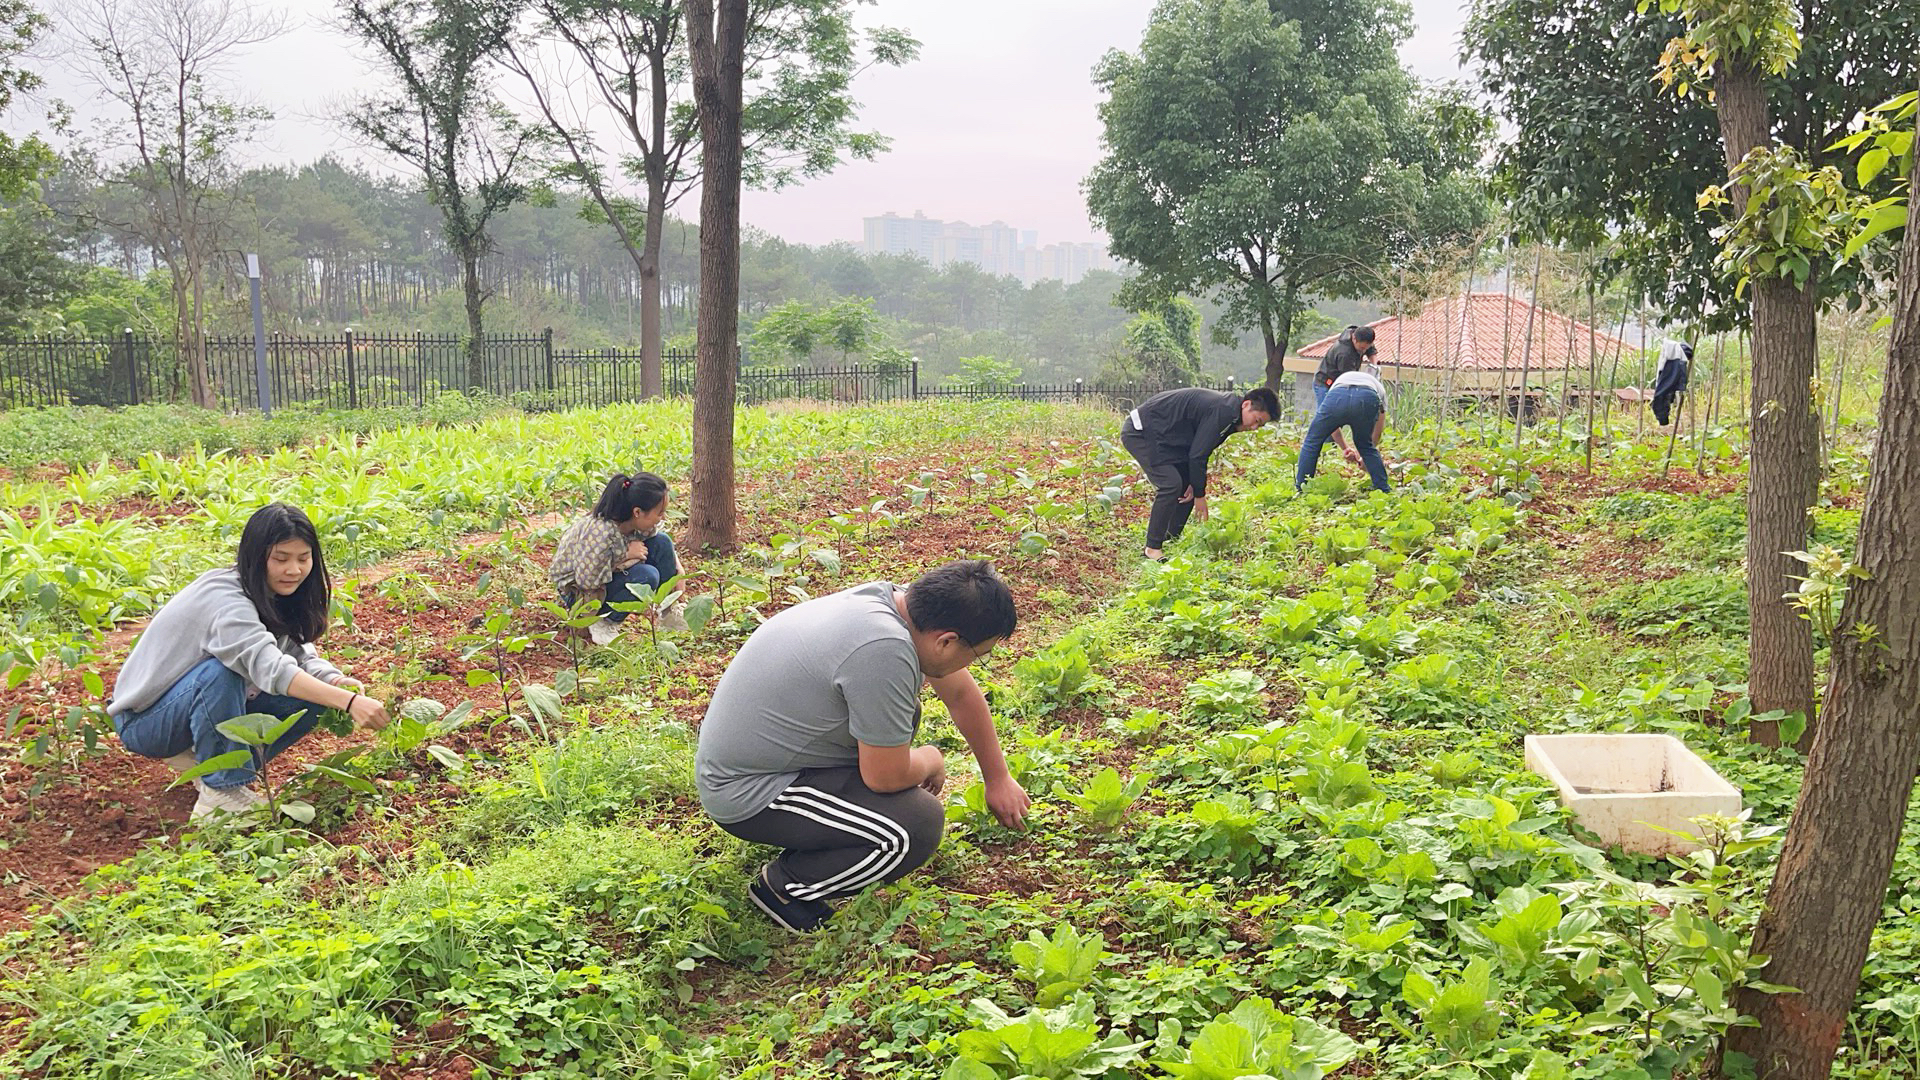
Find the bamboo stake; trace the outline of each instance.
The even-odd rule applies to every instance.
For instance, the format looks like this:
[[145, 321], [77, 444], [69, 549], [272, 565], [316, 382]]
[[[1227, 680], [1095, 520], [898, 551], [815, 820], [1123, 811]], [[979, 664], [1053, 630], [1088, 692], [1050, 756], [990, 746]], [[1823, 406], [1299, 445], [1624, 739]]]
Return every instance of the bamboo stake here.
[[1598, 391], [1598, 349], [1595, 324], [1597, 319], [1595, 287], [1590, 279], [1588, 285], [1589, 378], [1588, 382], [1587, 421], [1585, 448], [1585, 471], [1590, 475], [1593, 470], [1593, 446], [1595, 434]]
[[1844, 391], [1844, 380], [1852, 320], [1850, 313], [1843, 315], [1841, 325], [1835, 367], [1835, 379], [1834, 402], [1828, 442], [1828, 460], [1830, 465], [1832, 449], [1837, 446], [1838, 432], [1841, 419], [1842, 396]]
[[[1506, 366], [1510, 359], [1511, 349], [1512, 280], [1513, 268], [1511, 235], [1506, 240], [1506, 257], [1503, 275], [1503, 287], [1505, 299], [1503, 310], [1503, 330], [1502, 351], [1497, 370], [1497, 380], [1500, 384], [1500, 392], [1503, 399], [1506, 392]], [[1500, 431], [1500, 423], [1496, 416], [1495, 430]], [[1496, 446], [1499, 438], [1495, 439]]]
[[[1646, 373], [1647, 329], [1645, 311], [1639, 312], [1640, 330], [1639, 354], [1636, 365], [1636, 382], [1637, 396], [1644, 397], [1647, 386]], [[1647, 411], [1647, 402], [1643, 399], [1636, 418], [1636, 440], [1643, 438]]]
[[1464, 349], [1467, 321], [1471, 316], [1473, 280], [1479, 249], [1477, 237], [1475, 248], [1469, 255], [1465, 288], [1462, 298], [1459, 339], [1453, 356], [1449, 358], [1447, 345], [1449, 330], [1444, 326], [1441, 353], [1444, 387], [1439, 405], [1429, 463], [1437, 463], [1439, 450], [1451, 405], [1455, 370], [1459, 363], [1459, 352]]
[[1402, 403], [1400, 395], [1400, 376], [1403, 369], [1398, 366], [1404, 359], [1404, 331], [1407, 315], [1406, 271], [1403, 264], [1399, 271], [1399, 288], [1398, 305], [1400, 310], [1396, 314], [1395, 370], [1394, 377], [1393, 406], [1396, 416], [1402, 415]]
[[1533, 336], [1534, 316], [1538, 307], [1538, 292], [1543, 252], [1542, 248], [1537, 245], [1529, 297], [1529, 309], [1523, 344], [1523, 362], [1519, 392], [1515, 405], [1516, 421], [1514, 440], [1514, 452], [1518, 455], [1526, 415], [1528, 379], [1530, 374], [1531, 347]]
[[1626, 345], [1624, 337], [1631, 297], [1623, 294], [1622, 307], [1618, 330], [1614, 336], [1616, 343], [1612, 350], [1613, 358], [1608, 381], [1609, 392], [1603, 405], [1602, 422], [1605, 436], [1611, 444], [1613, 436], [1611, 426], [1612, 402], [1615, 396], [1612, 391], [1617, 384], [1619, 367]]
[[[1696, 473], [1702, 477], [1706, 476], [1705, 453], [1706, 425], [1702, 425], [1694, 434], [1696, 449]], [[1714, 376], [1710, 384], [1712, 388], [1711, 393], [1717, 398], [1719, 387], [1719, 374], [1724, 353], [1724, 335], [1715, 334], [1715, 345]], [[1713, 401], [1711, 397], [1706, 407], [1708, 425], [1713, 414]]]
[[[1574, 332], [1572, 319], [1567, 319], [1567, 367], [1561, 368], [1561, 398], [1553, 411], [1553, 448], [1559, 451], [1559, 445], [1567, 436], [1567, 384], [1572, 381], [1572, 357], [1574, 353]], [[1540, 317], [1540, 379], [1545, 380], [1548, 375], [1548, 340], [1546, 314]]]

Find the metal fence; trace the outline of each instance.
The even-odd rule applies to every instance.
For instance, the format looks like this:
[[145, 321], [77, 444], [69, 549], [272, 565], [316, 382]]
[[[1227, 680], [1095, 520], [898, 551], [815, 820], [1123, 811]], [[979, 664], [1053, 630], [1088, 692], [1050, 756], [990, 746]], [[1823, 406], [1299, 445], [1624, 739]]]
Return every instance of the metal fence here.
[[[488, 336], [477, 349], [478, 379], [472, 381], [467, 340], [454, 335], [344, 333], [332, 336], [272, 335], [265, 341], [270, 400], [274, 405], [309, 404], [329, 408], [419, 407], [440, 393], [473, 386], [530, 409], [560, 409], [643, 399], [641, 350], [632, 347], [556, 348], [551, 330], [538, 334]], [[63, 405], [117, 405], [190, 400], [190, 382], [171, 344], [128, 333], [115, 340], [0, 339], [0, 410]], [[793, 399], [863, 404], [919, 400], [1022, 400], [1130, 408], [1162, 387], [1018, 384], [932, 387], [921, 384], [917, 362], [844, 364], [832, 367], [746, 368], [737, 375], [737, 399], [745, 405]], [[214, 398], [225, 412], [257, 409], [260, 398], [252, 336], [212, 336], [205, 341], [207, 375]], [[663, 389], [668, 396], [690, 396], [694, 388], [695, 355], [687, 350], [667, 350], [662, 360]]]
[[154, 383], [155, 360], [153, 342], [130, 332], [109, 340], [40, 339], [0, 340], [0, 410], [40, 406], [134, 404], [164, 395]]

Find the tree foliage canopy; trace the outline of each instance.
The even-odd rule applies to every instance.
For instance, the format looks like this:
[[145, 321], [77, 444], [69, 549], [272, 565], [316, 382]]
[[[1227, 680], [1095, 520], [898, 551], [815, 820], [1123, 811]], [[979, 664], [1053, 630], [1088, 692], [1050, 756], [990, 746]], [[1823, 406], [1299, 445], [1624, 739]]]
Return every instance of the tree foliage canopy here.
[[[1514, 129], [1496, 152], [1497, 185], [1516, 206], [1521, 227], [1546, 239], [1585, 244], [1612, 236], [1612, 253], [1599, 267], [1602, 274], [1624, 273], [1637, 291], [1671, 317], [1725, 329], [1737, 308], [1738, 273], [1714, 265], [1720, 248], [1711, 231], [1723, 221], [1719, 210], [1697, 204], [1703, 190], [1726, 183], [1728, 170], [1711, 99], [1704, 91], [1677, 96], [1654, 77], [1670, 62], [1669, 45], [1689, 32], [1681, 17], [1603, 0], [1476, 0], [1465, 31], [1465, 48], [1482, 86]], [[1815, 171], [1838, 156], [1831, 149], [1859, 113], [1913, 87], [1916, 75], [1913, 42], [1920, 39], [1920, 0], [1833, 0], [1801, 6], [1798, 56], [1791, 68], [1767, 81], [1776, 137]], [[1857, 270], [1845, 268], [1816, 282], [1826, 296], [1856, 296], [1870, 285]]]
[[1309, 298], [1357, 296], [1378, 286], [1385, 267], [1427, 243], [1451, 239], [1480, 225], [1488, 210], [1471, 170], [1491, 127], [1486, 117], [1455, 90], [1423, 90], [1399, 64], [1395, 48], [1410, 30], [1407, 8], [1393, 0], [1166, 0], [1155, 10], [1138, 53], [1110, 52], [1097, 67], [1106, 154], [1085, 183], [1091, 215], [1110, 234], [1112, 251], [1142, 268], [1137, 296], [1223, 291], [1229, 326], [1260, 329], [1267, 345], [1269, 381], [1276, 380], [1292, 317]]
[[[0, 0], [0, 117], [5, 115], [17, 93], [33, 89], [40, 81], [36, 74], [16, 65], [17, 58], [46, 27], [46, 19], [23, 0]], [[0, 198], [18, 198], [48, 161], [48, 149], [35, 138], [16, 140], [0, 130]]]

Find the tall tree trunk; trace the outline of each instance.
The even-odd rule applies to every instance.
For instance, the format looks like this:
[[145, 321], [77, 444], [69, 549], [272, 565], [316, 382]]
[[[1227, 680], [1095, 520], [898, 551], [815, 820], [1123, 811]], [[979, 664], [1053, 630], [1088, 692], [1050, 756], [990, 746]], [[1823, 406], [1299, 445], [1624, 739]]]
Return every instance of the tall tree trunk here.
[[204, 338], [195, 314], [196, 308], [194, 273], [187, 257], [163, 254], [162, 258], [169, 270], [175, 307], [176, 368], [186, 376], [188, 389], [195, 406], [211, 409], [218, 407], [207, 368]]
[[[1814, 671], [1812, 627], [1785, 598], [1799, 565], [1785, 553], [1806, 548], [1809, 511], [1818, 488], [1818, 431], [1810, 389], [1815, 370], [1815, 306], [1812, 286], [1799, 290], [1780, 278], [1756, 278], [1752, 288], [1753, 389], [1748, 508], [1749, 693], [1756, 713], [1777, 710], [1804, 715], [1809, 721], [1800, 747], [1810, 746], [1814, 733], [1813, 691]], [[1768, 98], [1759, 72], [1746, 62], [1727, 61], [1715, 72], [1717, 112], [1730, 171], [1754, 149], [1770, 143]], [[1754, 723], [1753, 739], [1771, 745], [1778, 744], [1777, 724]], [[1733, 186], [1732, 204], [1743, 207], [1749, 195], [1745, 185]]]
[[483, 312], [484, 297], [479, 276], [479, 257], [477, 252], [469, 250], [461, 253], [462, 281], [468, 331], [467, 352], [467, 382], [469, 391], [486, 388]]
[[686, 7], [695, 96], [702, 136], [702, 197], [700, 227], [701, 290], [699, 304], [688, 544], [697, 549], [731, 551], [736, 545], [733, 427], [737, 371], [743, 76], [749, 0], [688, 0]]
[[1289, 287], [1284, 294], [1283, 310], [1277, 313], [1269, 312], [1262, 322], [1264, 352], [1265, 358], [1264, 385], [1280, 396], [1283, 402], [1291, 400], [1287, 392], [1281, 390], [1286, 378], [1284, 364], [1297, 298], [1297, 290]]
[[1890, 872], [1920, 760], [1920, 727], [1911, 714], [1920, 691], [1920, 494], [1912, 481], [1920, 467], [1920, 171], [1909, 182], [1908, 220], [1901, 255], [1887, 374], [1856, 560], [1867, 576], [1850, 588], [1839, 625], [1849, 628], [1835, 640], [1826, 712], [1805, 769], [1804, 780], [1752, 949], [1771, 958], [1761, 978], [1800, 989], [1800, 994], [1767, 995], [1743, 990], [1737, 1000], [1741, 1010], [1760, 1019], [1761, 1027], [1735, 1029], [1729, 1046], [1754, 1058], [1761, 1080], [1797, 1080], [1828, 1075], [1854, 1001], [1873, 929], [1883, 910]]
[[650, 176], [641, 255], [637, 267], [640, 278], [641, 296], [641, 376], [643, 396], [656, 399], [664, 394], [663, 363], [662, 305], [660, 274], [660, 261], [666, 217], [664, 184], [657, 185]]

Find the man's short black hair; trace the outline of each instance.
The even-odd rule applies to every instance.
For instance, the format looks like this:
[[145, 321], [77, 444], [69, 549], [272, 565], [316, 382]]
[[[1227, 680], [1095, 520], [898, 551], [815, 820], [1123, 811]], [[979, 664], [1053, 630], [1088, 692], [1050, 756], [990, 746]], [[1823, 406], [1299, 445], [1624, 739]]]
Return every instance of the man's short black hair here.
[[1376, 338], [1376, 333], [1373, 327], [1364, 325], [1353, 327], [1352, 336], [1357, 343], [1372, 343]]
[[924, 573], [909, 585], [906, 600], [907, 612], [916, 629], [922, 632], [953, 632], [969, 645], [976, 647], [987, 641], [1012, 635], [1018, 621], [1010, 589], [987, 560], [957, 560]]
[[1268, 416], [1269, 420], [1279, 417], [1279, 403], [1277, 395], [1272, 389], [1262, 386], [1253, 388], [1246, 392], [1244, 399], [1251, 402]]

